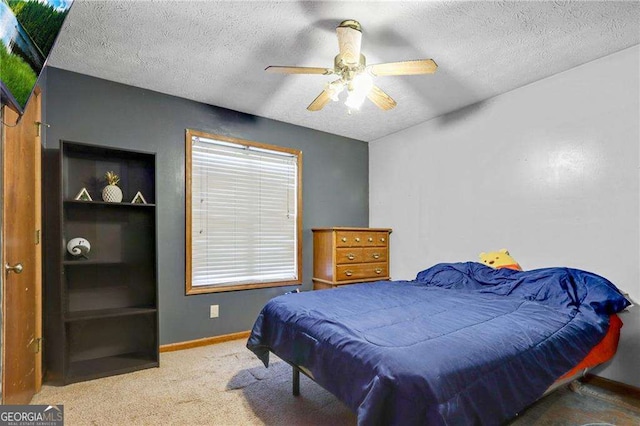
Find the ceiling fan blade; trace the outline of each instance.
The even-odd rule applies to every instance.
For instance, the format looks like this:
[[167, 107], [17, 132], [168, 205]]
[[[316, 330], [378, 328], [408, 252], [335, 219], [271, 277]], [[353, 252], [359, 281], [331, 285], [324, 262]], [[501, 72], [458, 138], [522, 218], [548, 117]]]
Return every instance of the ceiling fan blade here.
[[360, 62], [360, 57], [362, 34], [360, 25], [357, 21], [351, 20], [345, 20], [336, 29], [339, 47], [339, 56], [345, 65], [358, 65]]
[[396, 101], [387, 94], [380, 88], [374, 85], [370, 91], [367, 96], [375, 105], [384, 110], [388, 110], [392, 109], [397, 105]]
[[389, 63], [377, 64], [366, 67], [374, 76], [409, 75], [432, 74], [436, 72], [437, 64], [431, 59], [425, 59], [421, 60], [417, 60]]
[[333, 69], [326, 68], [312, 67], [303, 67], [281, 66], [269, 66], [264, 70], [271, 73], [292, 74], [312, 74], [329, 75], [334, 73]]
[[331, 99], [331, 97], [329, 91], [325, 89], [321, 92], [307, 108], [310, 111], [318, 111], [322, 109]]

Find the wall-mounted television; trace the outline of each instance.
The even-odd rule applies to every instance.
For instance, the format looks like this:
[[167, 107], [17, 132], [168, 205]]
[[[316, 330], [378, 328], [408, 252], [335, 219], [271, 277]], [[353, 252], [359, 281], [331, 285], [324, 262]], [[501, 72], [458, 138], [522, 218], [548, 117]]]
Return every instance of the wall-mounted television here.
[[0, 0], [0, 101], [4, 104], [15, 110], [18, 114], [22, 114], [37, 82], [72, 4], [74, 0]]

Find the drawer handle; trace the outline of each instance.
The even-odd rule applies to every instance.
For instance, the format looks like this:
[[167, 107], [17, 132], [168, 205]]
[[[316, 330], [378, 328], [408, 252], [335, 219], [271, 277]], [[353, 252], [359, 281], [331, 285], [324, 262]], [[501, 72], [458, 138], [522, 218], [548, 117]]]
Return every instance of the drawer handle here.
[[351, 253], [350, 252], [347, 256], [347, 257], [349, 260], [353, 260], [355, 259], [355, 255]]
[[373, 242], [373, 237], [369, 237], [368, 240], [368, 242]]
[[381, 237], [380, 240], [381, 242], [385, 242], [385, 238], [383, 237]]
[[355, 240], [356, 242], [360, 242], [360, 238], [358, 237], [356, 237]]
[[378, 259], [380, 258], [380, 254], [378, 253], [373, 253], [372, 256], [374, 259]]
[[382, 269], [380, 268], [376, 268], [375, 270], [376, 274], [380, 274], [382, 273]]
[[346, 237], [342, 237], [341, 240], [343, 242], [347, 242], [347, 238]]
[[350, 270], [346, 270], [345, 273], [346, 276], [352, 276], [353, 272]]

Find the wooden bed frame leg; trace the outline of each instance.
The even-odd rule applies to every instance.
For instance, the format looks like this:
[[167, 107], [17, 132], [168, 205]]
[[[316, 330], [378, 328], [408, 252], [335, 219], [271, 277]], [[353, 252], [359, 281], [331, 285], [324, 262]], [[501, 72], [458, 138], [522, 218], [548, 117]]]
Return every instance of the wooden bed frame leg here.
[[293, 366], [293, 368], [292, 392], [294, 396], [299, 396], [300, 394], [300, 371], [297, 367]]

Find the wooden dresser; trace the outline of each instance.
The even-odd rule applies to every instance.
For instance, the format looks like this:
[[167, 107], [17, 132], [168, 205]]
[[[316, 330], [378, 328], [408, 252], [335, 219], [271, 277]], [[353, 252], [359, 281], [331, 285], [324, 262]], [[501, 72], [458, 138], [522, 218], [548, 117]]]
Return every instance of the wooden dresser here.
[[362, 228], [334, 227], [312, 229], [314, 240], [313, 283], [314, 290], [333, 288], [341, 285], [389, 279], [389, 235], [392, 229], [382, 228]]

